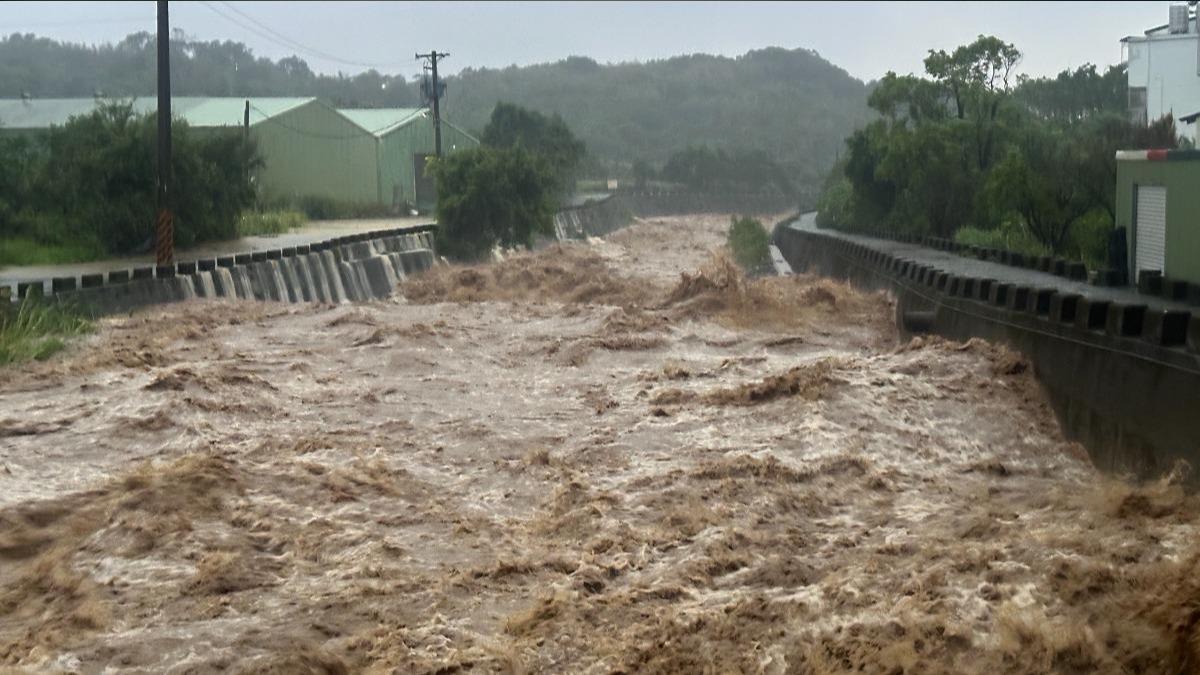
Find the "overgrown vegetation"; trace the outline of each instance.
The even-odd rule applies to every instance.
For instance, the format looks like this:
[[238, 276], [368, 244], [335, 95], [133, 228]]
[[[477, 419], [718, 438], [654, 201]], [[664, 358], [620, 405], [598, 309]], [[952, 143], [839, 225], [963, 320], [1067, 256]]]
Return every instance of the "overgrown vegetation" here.
[[731, 217], [731, 225], [727, 235], [727, 243], [735, 261], [746, 271], [751, 273], [763, 270], [770, 266], [770, 255], [769, 251], [770, 237], [766, 229], [760, 221], [749, 217]]
[[[61, 262], [148, 250], [153, 232], [156, 182], [156, 115], [136, 116], [128, 103], [109, 103], [35, 137], [0, 138], [0, 249], [9, 263]], [[241, 214], [254, 203], [255, 192], [247, 176], [262, 163], [252, 142], [245, 141], [240, 134], [199, 135], [191, 133], [186, 123], [177, 119], [172, 124], [172, 185], [169, 204], [175, 215], [175, 243], [182, 248], [203, 241], [234, 238]]]
[[268, 211], [247, 211], [242, 214], [237, 223], [237, 235], [241, 237], [259, 235], [273, 235], [285, 233], [303, 226], [307, 221], [307, 217], [303, 212], [291, 210], [272, 210]]
[[32, 360], [44, 360], [65, 348], [67, 339], [91, 331], [91, 323], [74, 310], [60, 303], [42, 299], [31, 294], [15, 306], [6, 301], [0, 302], [0, 366]]
[[1029, 253], [1067, 255], [1104, 267], [1109, 234], [1114, 224], [1115, 153], [1118, 149], [1176, 147], [1179, 142], [1170, 116], [1145, 129], [1127, 121], [1125, 66], [1114, 66], [1101, 73], [1091, 64], [1044, 80], [1019, 79], [1013, 74], [1022, 54], [1012, 45], [987, 35], [980, 38], [951, 52], [929, 51], [924, 77], [886, 74], [867, 101], [880, 117], [846, 139], [847, 153], [826, 181], [819, 205], [819, 225], [854, 230], [881, 226], [977, 243], [997, 243]]
[[585, 153], [585, 147], [557, 116], [549, 117], [509, 104], [498, 104], [482, 136], [483, 145], [437, 160], [432, 167], [438, 190], [439, 251], [450, 257], [466, 260], [477, 259], [496, 247], [531, 247], [536, 236], [553, 236], [553, 218], [562, 198], [574, 184], [574, 174]]

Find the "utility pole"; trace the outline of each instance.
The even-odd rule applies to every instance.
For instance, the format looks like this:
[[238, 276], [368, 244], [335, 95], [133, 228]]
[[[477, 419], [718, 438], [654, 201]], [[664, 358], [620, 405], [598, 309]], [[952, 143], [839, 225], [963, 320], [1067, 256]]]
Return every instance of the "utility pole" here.
[[416, 54], [414, 58], [427, 60], [431, 63], [432, 75], [431, 95], [433, 103], [433, 110], [435, 141], [435, 155], [440, 158], [442, 154], [441, 125], [440, 114], [440, 90], [437, 66], [438, 60], [447, 57], [449, 53], [439, 53], [434, 50], [427, 54]]
[[157, 169], [157, 208], [155, 228], [156, 236], [156, 265], [171, 265], [174, 260], [173, 216], [168, 206], [171, 159], [171, 109], [168, 4], [166, 0], [157, 0], [157, 68], [158, 72], [157, 91], [158, 100], [157, 117], [158, 136]]

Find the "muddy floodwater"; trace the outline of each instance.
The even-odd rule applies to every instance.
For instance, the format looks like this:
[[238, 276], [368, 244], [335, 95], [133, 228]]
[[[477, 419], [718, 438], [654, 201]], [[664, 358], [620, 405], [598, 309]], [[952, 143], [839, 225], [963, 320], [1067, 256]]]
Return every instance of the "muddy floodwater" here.
[[1064, 440], [1026, 361], [996, 345], [896, 338], [889, 298], [810, 276], [746, 280], [721, 255], [726, 216], [686, 216], [641, 221], [607, 238], [554, 247], [479, 267], [442, 267], [409, 282], [390, 300], [341, 307], [199, 300], [103, 321], [98, 331], [50, 362], [0, 370], [0, 669], [60, 672], [957, 673], [1187, 673], [1200, 668], [1197, 502], [1178, 487], [1186, 466], [1158, 483], [1135, 485], [1096, 472], [1081, 447]]

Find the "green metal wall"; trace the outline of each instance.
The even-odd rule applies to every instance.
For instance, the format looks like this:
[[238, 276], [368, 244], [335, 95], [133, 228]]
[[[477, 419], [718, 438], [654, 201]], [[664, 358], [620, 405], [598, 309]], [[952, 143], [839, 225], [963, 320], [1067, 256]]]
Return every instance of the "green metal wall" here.
[[[415, 204], [422, 210], [432, 209], [434, 205], [429, 202], [416, 204], [416, 179], [414, 169], [414, 155], [418, 153], [433, 154], [435, 150], [433, 123], [431, 119], [423, 118], [414, 121], [381, 137], [378, 148], [379, 178], [379, 199], [381, 203], [388, 204], [404, 203]], [[475, 139], [444, 122], [442, 128], [443, 151], [447, 154], [479, 145]]]
[[319, 102], [312, 102], [251, 126], [251, 135], [256, 141], [266, 166], [257, 174], [262, 194], [268, 198], [284, 198], [316, 195], [349, 202], [376, 203], [379, 198], [375, 137], [352, 123], [333, 109]]
[[1126, 228], [1129, 261], [1133, 260], [1136, 233], [1133, 228], [1135, 203], [1134, 198], [1136, 185], [1165, 186], [1167, 190], [1166, 237], [1166, 258], [1164, 274], [1172, 278], [1200, 284], [1200, 159], [1157, 161], [1135, 160], [1117, 160], [1116, 226]]

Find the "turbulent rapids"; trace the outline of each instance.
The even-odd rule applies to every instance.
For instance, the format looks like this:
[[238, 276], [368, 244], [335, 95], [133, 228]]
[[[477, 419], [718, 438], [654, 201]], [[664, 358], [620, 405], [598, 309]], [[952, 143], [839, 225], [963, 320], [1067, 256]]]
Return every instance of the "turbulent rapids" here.
[[725, 216], [688, 216], [641, 221], [604, 239], [557, 246], [475, 267], [440, 266], [404, 281], [391, 299], [339, 305], [200, 299], [103, 321], [100, 330], [52, 361], [0, 371], [0, 664], [63, 671], [197, 672], [980, 673], [1190, 672], [1200, 667], [1197, 503], [1178, 487], [1180, 475], [1140, 487], [1097, 473], [1081, 447], [1064, 440], [1028, 366], [1018, 355], [979, 341], [897, 340], [889, 298], [810, 276], [746, 279], [721, 252]]

